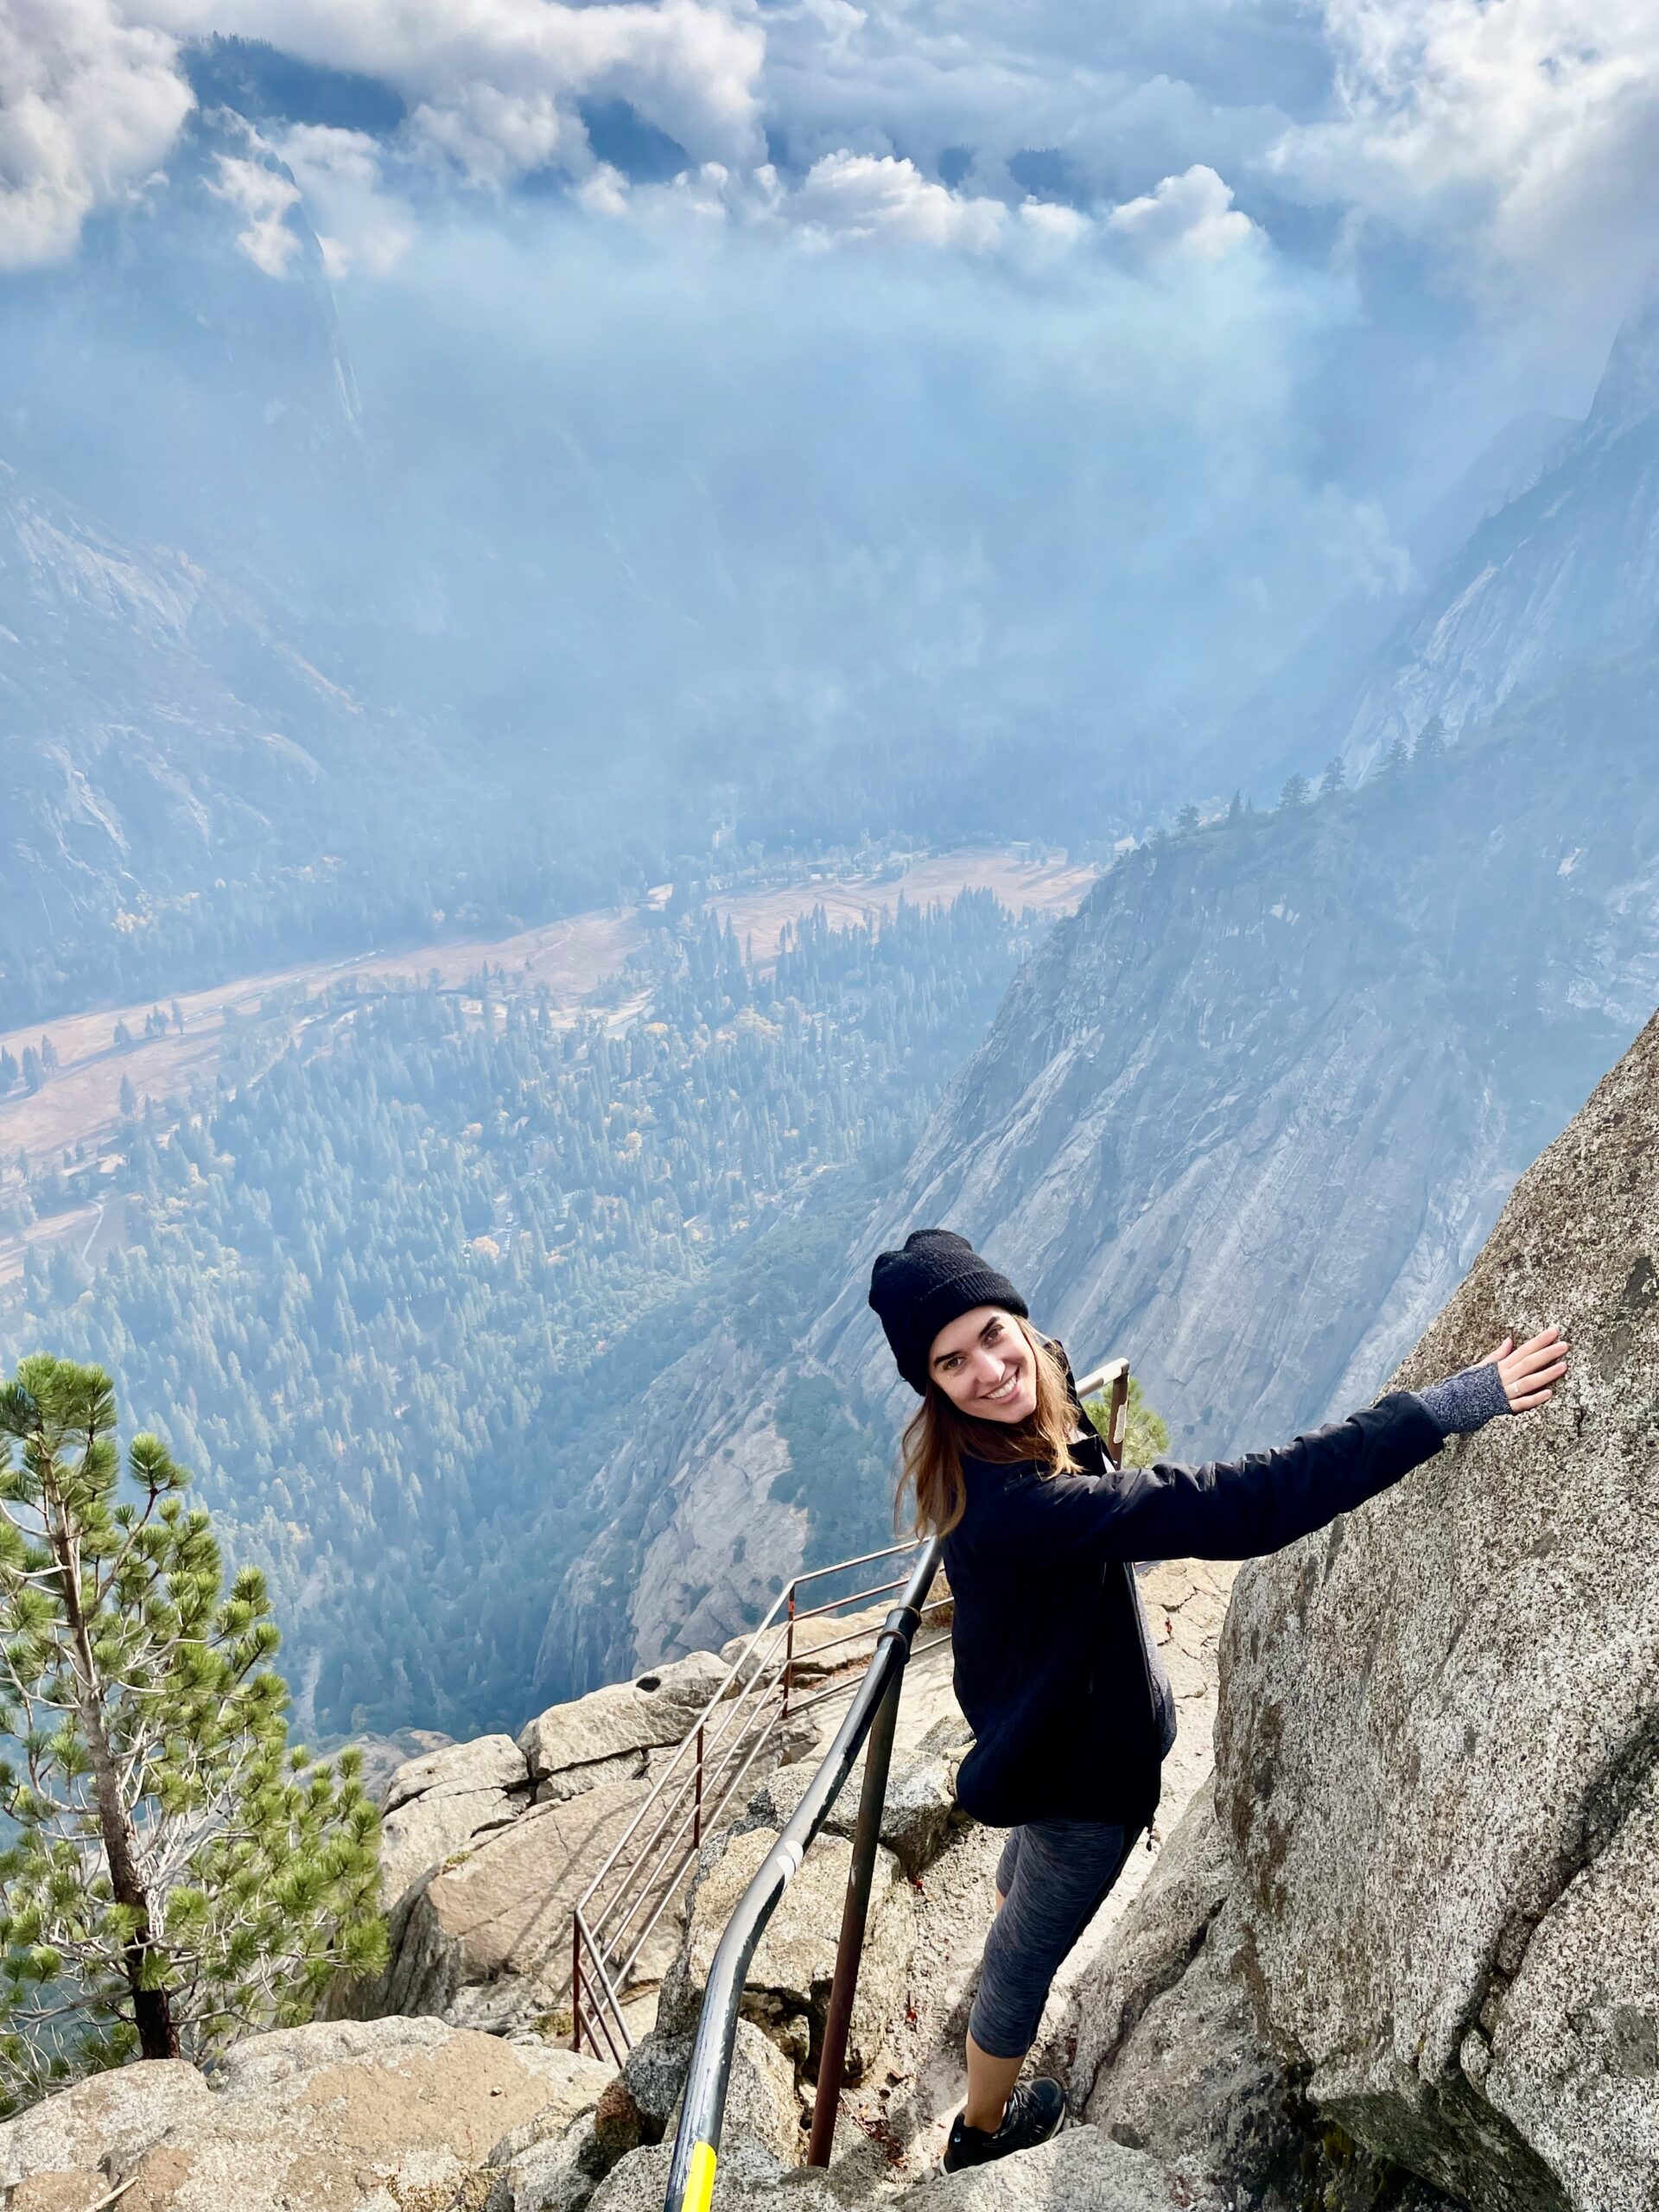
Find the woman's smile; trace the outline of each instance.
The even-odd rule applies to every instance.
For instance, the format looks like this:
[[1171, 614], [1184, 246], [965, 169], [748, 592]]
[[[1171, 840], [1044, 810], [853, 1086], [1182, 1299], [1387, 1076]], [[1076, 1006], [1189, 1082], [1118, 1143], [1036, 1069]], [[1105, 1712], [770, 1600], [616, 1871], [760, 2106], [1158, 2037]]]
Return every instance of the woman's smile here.
[[1037, 1399], [1036, 1357], [1014, 1316], [1002, 1309], [984, 1306], [971, 1310], [939, 1332], [930, 1350], [930, 1371], [940, 1388], [963, 1413], [985, 1420], [1016, 1425], [1029, 1419], [1035, 1410]]

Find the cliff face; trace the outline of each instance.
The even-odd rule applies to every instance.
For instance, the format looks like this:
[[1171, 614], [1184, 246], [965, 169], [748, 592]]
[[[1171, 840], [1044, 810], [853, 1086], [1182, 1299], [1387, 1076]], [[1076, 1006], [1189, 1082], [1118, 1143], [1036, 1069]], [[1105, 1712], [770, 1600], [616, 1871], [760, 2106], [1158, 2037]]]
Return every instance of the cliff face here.
[[1651, 631], [1659, 563], [1659, 302], [1633, 312], [1618, 335], [1591, 411], [1580, 429], [1558, 447], [1536, 480], [1484, 521], [1446, 564], [1349, 697], [1341, 748], [1356, 766], [1364, 767], [1395, 738], [1414, 739], [1433, 715], [1454, 734], [1482, 725], [1507, 701], [1552, 683], [1573, 667], [1593, 664], [1643, 643]]
[[0, 880], [0, 1001], [21, 1010], [66, 990], [66, 976], [105, 979], [152, 912], [281, 877], [292, 887], [302, 868], [326, 878], [329, 857], [362, 852], [374, 812], [373, 789], [395, 763], [399, 776], [430, 782], [435, 819], [452, 775], [405, 724], [366, 708], [317, 669], [271, 615], [178, 549], [122, 538], [58, 493], [0, 463], [0, 691], [7, 715], [0, 788], [8, 865]]
[[[897, 1187], [824, 1276], [823, 1311], [783, 1353], [750, 1361], [722, 1334], [689, 1363], [711, 1393], [708, 1422], [681, 1421], [682, 1385], [665, 1381], [625, 1468], [645, 1571], [628, 1580], [630, 1611], [612, 1599], [605, 1650], [652, 1656], [693, 1615], [699, 1641], [734, 1631], [759, 1588], [734, 1544], [779, 1573], [805, 1538], [799, 1510], [770, 1498], [769, 1471], [787, 1459], [775, 1418], [795, 1377], [826, 1373], [853, 1415], [846, 1456], [888, 1455], [908, 1402], [864, 1302], [870, 1255], [919, 1223], [945, 1222], [981, 1242], [1079, 1358], [1126, 1352], [1185, 1455], [1268, 1442], [1367, 1396], [1451, 1294], [1522, 1166], [1559, 1131], [1659, 999], [1659, 791], [1649, 734], [1658, 668], [1643, 658], [1556, 691], [1451, 751], [1331, 798], [1216, 825], [1127, 856], [1017, 976], [983, 1045], [957, 1077]], [[552, 1607], [568, 1648], [601, 1645], [594, 1582], [578, 1574]], [[768, 1475], [736, 1496], [728, 1451]], [[879, 1485], [870, 1484], [868, 1540], [883, 1539]]]
[[1241, 1571], [1224, 1639], [1216, 1798], [1267, 2024], [1309, 2069], [1308, 2094], [1356, 2135], [1490, 2212], [1571, 2204], [1577, 2212], [1659, 2205], [1659, 1017], [1519, 1183], [1474, 1268], [1394, 1378], [1409, 1387], [1478, 1357], [1501, 1335], [1560, 1323], [1576, 1348], [1567, 1387], [1550, 1408], [1460, 1440], [1382, 1499], [1287, 1552]]

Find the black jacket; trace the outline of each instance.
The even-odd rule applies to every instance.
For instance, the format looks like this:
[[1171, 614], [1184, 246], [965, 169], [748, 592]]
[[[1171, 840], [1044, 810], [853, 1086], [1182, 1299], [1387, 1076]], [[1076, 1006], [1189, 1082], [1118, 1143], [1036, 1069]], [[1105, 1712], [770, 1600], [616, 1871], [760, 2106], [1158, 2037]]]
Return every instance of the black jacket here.
[[1159, 1802], [1160, 1762], [1173, 1738], [1173, 1701], [1143, 1621], [1131, 1562], [1173, 1557], [1237, 1559], [1274, 1552], [1390, 1485], [1441, 1447], [1443, 1432], [1413, 1392], [1394, 1391], [1357, 1413], [1274, 1450], [1196, 1466], [1161, 1460], [1147, 1469], [1113, 1470], [1097, 1438], [1073, 1447], [1091, 1471], [1081, 1476], [1044, 1477], [1036, 1463], [965, 1462], [967, 1510], [945, 1541], [944, 1561], [956, 1605], [953, 1634], [956, 1694], [977, 1739], [958, 1774], [957, 1801], [972, 1817], [996, 1827], [1059, 1817], [1144, 1826]]

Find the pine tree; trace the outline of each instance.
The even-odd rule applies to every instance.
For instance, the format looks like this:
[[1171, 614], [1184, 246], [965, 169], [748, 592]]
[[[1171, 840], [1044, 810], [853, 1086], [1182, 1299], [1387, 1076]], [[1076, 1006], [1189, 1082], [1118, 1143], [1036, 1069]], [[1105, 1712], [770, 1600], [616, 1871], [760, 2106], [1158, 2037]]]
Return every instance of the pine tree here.
[[1419, 733], [1414, 759], [1421, 766], [1436, 765], [1445, 759], [1449, 748], [1443, 717], [1436, 711], [1430, 715]]
[[1319, 786], [1319, 798], [1328, 798], [1340, 793], [1346, 786], [1346, 774], [1344, 766], [1340, 756], [1334, 756], [1328, 764], [1323, 774]]
[[1281, 790], [1279, 804], [1281, 810], [1295, 810], [1306, 805], [1309, 797], [1309, 787], [1306, 777], [1295, 772], [1287, 780]]
[[19, 1766], [0, 1765], [0, 1807], [12, 1835], [0, 1863], [0, 2108], [15, 2107], [54, 2080], [128, 2058], [206, 2056], [242, 2028], [304, 2020], [336, 1969], [370, 1970], [385, 1957], [385, 1929], [378, 1913], [378, 1816], [361, 1790], [358, 1755], [344, 1752], [333, 1770], [287, 1746], [285, 1685], [269, 1665], [279, 1642], [259, 1572], [244, 1567], [225, 1595], [221, 1557], [206, 1512], [183, 1504], [188, 1478], [155, 1435], [137, 1435], [128, 1447], [124, 1497], [112, 1385], [103, 1370], [41, 1356], [24, 1360], [0, 1393], [0, 1732], [17, 1745]]
[[[1147, 1466], [1168, 1452], [1171, 1440], [1167, 1424], [1146, 1399], [1139, 1377], [1130, 1375], [1123, 1446], [1123, 1465], [1130, 1469]], [[1104, 1395], [1085, 1402], [1084, 1410], [1102, 1436], [1109, 1434], [1109, 1401]]]

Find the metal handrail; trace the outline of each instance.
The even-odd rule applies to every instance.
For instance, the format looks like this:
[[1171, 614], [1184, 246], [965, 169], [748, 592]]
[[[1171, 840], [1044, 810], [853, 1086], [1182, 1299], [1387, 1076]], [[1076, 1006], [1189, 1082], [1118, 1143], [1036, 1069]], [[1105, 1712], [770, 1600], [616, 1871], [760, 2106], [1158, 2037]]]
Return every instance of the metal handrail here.
[[833, 2128], [904, 1669], [923, 1608], [942, 1558], [943, 1539], [928, 1540], [899, 1600], [879, 1632], [877, 1648], [828, 1752], [728, 1921], [711, 1963], [692, 2051], [664, 2202], [666, 2212], [709, 2212], [741, 1997], [747, 1971], [763, 1932], [868, 1740], [837, 1962], [820, 2061], [810, 2163], [827, 2163], [828, 2135]]
[[[794, 1637], [801, 1623], [843, 1613], [870, 1598], [903, 1588], [903, 1576], [803, 1607], [799, 1598], [830, 1579], [916, 1552], [914, 1540], [801, 1573], [779, 1592], [742, 1647], [580, 1897], [572, 1916], [570, 2001], [574, 2047], [620, 2061], [633, 2045], [623, 2005], [646, 1942], [684, 1884], [704, 1835], [719, 1821], [779, 1726], [831, 1699], [850, 1695], [858, 1680], [854, 1645], [877, 1637], [870, 1623], [798, 1652]], [[806, 1699], [791, 1694], [795, 1670], [807, 1664], [817, 1669], [830, 1653], [845, 1654], [830, 1663], [840, 1678]]]

